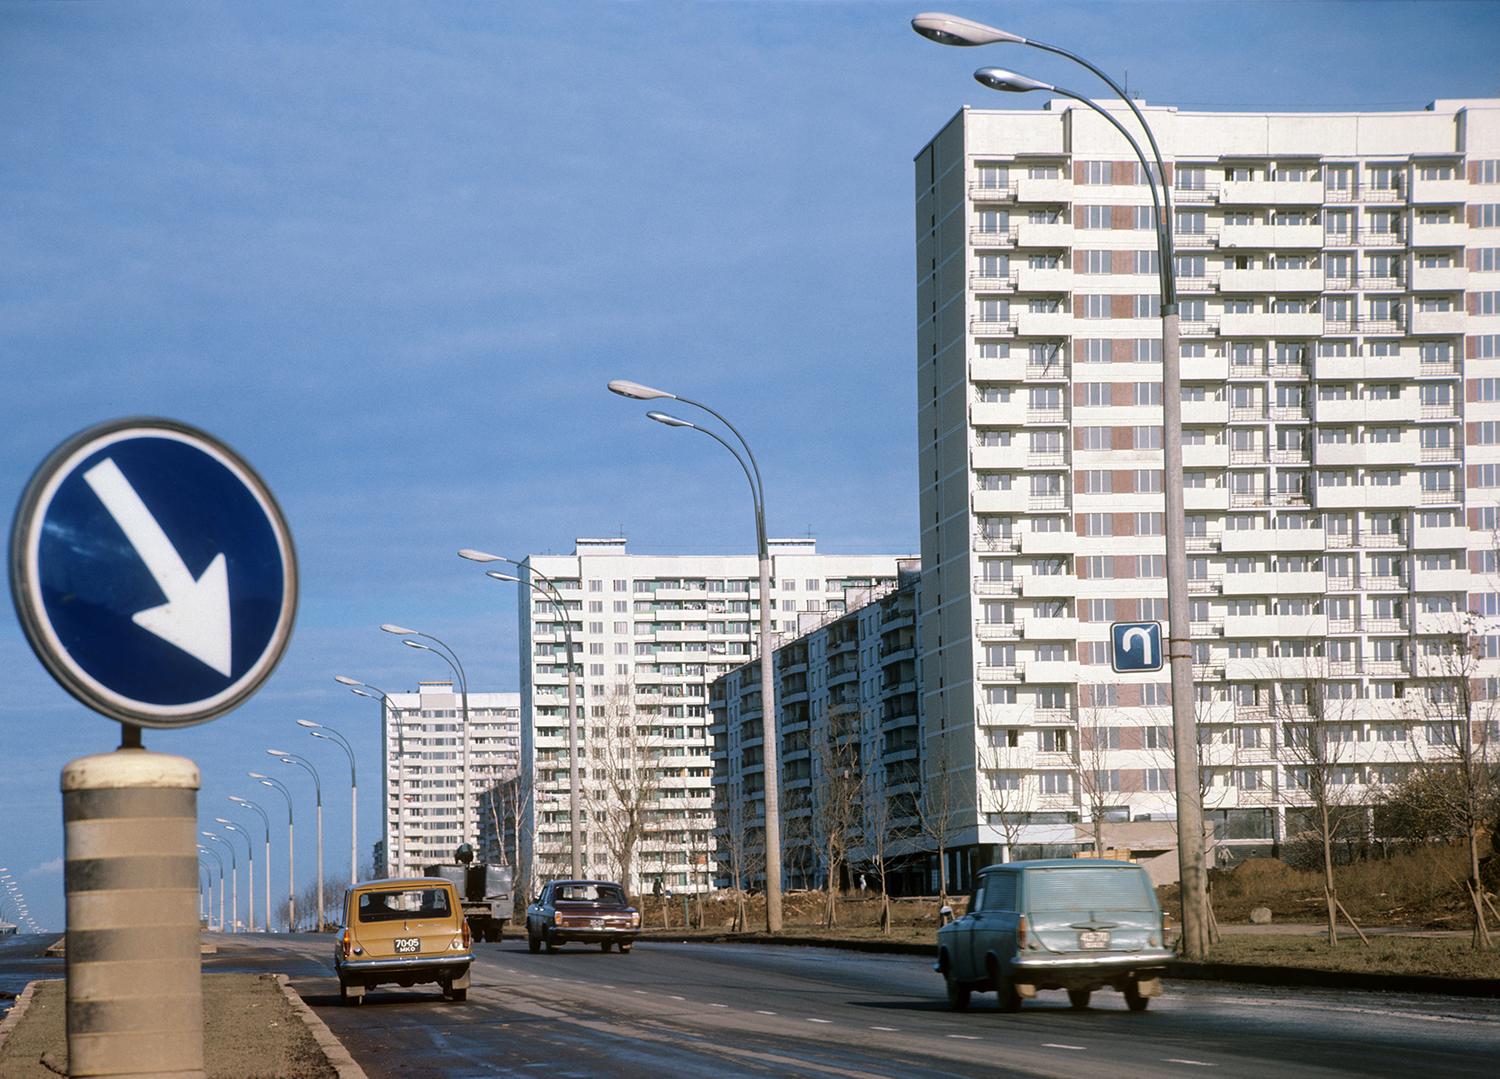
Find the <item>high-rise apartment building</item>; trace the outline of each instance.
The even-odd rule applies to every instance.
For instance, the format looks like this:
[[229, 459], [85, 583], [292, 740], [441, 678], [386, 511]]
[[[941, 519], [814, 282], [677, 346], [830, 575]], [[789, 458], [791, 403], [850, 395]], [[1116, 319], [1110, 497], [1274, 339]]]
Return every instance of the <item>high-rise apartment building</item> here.
[[[783, 870], [788, 888], [824, 887], [831, 871], [847, 885], [878, 862], [886, 863], [886, 887], [896, 895], [925, 890], [928, 858], [922, 836], [920, 794], [920, 714], [916, 678], [916, 619], [919, 570], [913, 562], [901, 564], [899, 582], [845, 593], [845, 612], [800, 616], [800, 633], [783, 638], [775, 652], [777, 726], [779, 731]], [[711, 686], [717, 876], [720, 886], [760, 889], [764, 880], [764, 777], [760, 666], [749, 662], [717, 678]], [[830, 867], [830, 850], [843, 865]]]
[[466, 821], [463, 812], [465, 737], [463, 698], [451, 681], [421, 681], [417, 693], [391, 693], [383, 707], [382, 802], [384, 809], [384, 851], [388, 865], [376, 868], [390, 876], [421, 875], [424, 865], [451, 861], [459, 844], [476, 842], [482, 819], [504, 810], [492, 798], [497, 782], [517, 774], [520, 758], [520, 698], [518, 693], [469, 692], [468, 697], [467, 753], [470, 796]]
[[[525, 564], [556, 582], [574, 630], [583, 807], [583, 867], [586, 875], [622, 878], [634, 890], [658, 880], [676, 890], [709, 888], [714, 838], [711, 742], [707, 709], [709, 683], [757, 653], [760, 602], [757, 558], [753, 555], [633, 555], [622, 538], [576, 540], [572, 555], [531, 555]], [[544, 880], [570, 874], [569, 764], [565, 636], [553, 605], [533, 591], [520, 606], [522, 757], [520, 861]], [[794, 634], [801, 614], [842, 609], [845, 588], [878, 586], [896, 580], [897, 555], [819, 555], [812, 539], [772, 540], [772, 627], [777, 634]], [[629, 872], [620, 864], [629, 851]]]
[[[1500, 99], [1438, 101], [1422, 112], [1310, 114], [1195, 113], [1143, 105], [1169, 165], [1182, 328], [1182, 402], [1192, 644], [1208, 816], [1221, 836], [1270, 848], [1309, 799], [1295, 741], [1309, 714], [1338, 710], [1348, 753], [1333, 782], [1369, 791], [1395, 780], [1453, 729], [1427, 721], [1445, 692], [1428, 680], [1465, 611], [1500, 615], [1493, 574], [1500, 464]], [[928, 771], [957, 783], [963, 809], [949, 881], [1013, 848], [1034, 852], [1075, 847], [1079, 821], [1173, 815], [1167, 676], [1113, 675], [1105, 641], [1111, 620], [1165, 619], [1159, 303], [1153, 208], [1141, 170], [1121, 136], [1090, 110], [1057, 100], [1038, 111], [961, 111], [915, 158], [922, 582], [921, 665]], [[1135, 122], [1119, 101], [1104, 104], [1129, 127]], [[1481, 663], [1497, 654], [1485, 635]]]

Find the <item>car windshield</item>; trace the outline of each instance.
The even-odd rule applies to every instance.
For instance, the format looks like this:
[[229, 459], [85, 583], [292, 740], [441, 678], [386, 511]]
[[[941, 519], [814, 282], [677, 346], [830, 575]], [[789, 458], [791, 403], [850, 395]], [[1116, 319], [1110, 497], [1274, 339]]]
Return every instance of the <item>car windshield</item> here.
[[1092, 867], [1041, 869], [1029, 870], [1026, 877], [1026, 897], [1028, 907], [1033, 911], [1084, 911], [1107, 910], [1136, 911], [1153, 909], [1153, 904], [1144, 873], [1134, 868], [1108, 868], [1096, 866]]
[[625, 905], [625, 897], [623, 891], [619, 886], [612, 884], [575, 883], [555, 886], [553, 898], [555, 902], [572, 902], [620, 905]]
[[400, 919], [447, 917], [450, 912], [448, 892], [442, 888], [412, 888], [399, 890], [367, 892], [360, 895], [358, 902], [358, 917], [360, 922], [375, 922]]

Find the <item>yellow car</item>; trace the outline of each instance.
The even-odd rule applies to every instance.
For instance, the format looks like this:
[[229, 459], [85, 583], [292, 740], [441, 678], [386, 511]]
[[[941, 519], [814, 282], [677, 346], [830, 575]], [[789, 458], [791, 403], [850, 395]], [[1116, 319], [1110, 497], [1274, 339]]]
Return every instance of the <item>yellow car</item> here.
[[409, 879], [387, 879], [360, 883], [345, 893], [343, 924], [335, 939], [335, 969], [339, 979], [341, 999], [360, 1005], [367, 989], [386, 983], [407, 987], [422, 983], [438, 983], [445, 998], [457, 1002], [466, 1000], [472, 955], [470, 934], [454, 884], [439, 878], [424, 877]]

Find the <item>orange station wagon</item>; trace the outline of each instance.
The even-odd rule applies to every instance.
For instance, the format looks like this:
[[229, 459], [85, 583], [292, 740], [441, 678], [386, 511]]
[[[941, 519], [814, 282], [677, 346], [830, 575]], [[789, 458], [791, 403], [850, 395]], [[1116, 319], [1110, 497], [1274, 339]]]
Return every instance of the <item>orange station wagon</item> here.
[[446, 999], [458, 1002], [466, 1000], [472, 954], [470, 934], [454, 884], [444, 879], [424, 877], [363, 882], [345, 893], [343, 924], [336, 937], [335, 964], [342, 999], [360, 1005], [367, 990], [383, 983], [408, 987], [423, 983], [437, 983]]

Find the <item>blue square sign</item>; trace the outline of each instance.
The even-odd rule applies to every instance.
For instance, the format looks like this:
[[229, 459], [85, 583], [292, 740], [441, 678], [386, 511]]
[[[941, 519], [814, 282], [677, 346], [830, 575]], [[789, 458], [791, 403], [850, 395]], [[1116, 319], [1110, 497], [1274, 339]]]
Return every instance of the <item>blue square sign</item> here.
[[1112, 669], [1118, 673], [1140, 673], [1161, 671], [1164, 665], [1162, 627], [1159, 621], [1143, 622], [1117, 622], [1111, 624], [1111, 649], [1110, 656]]

